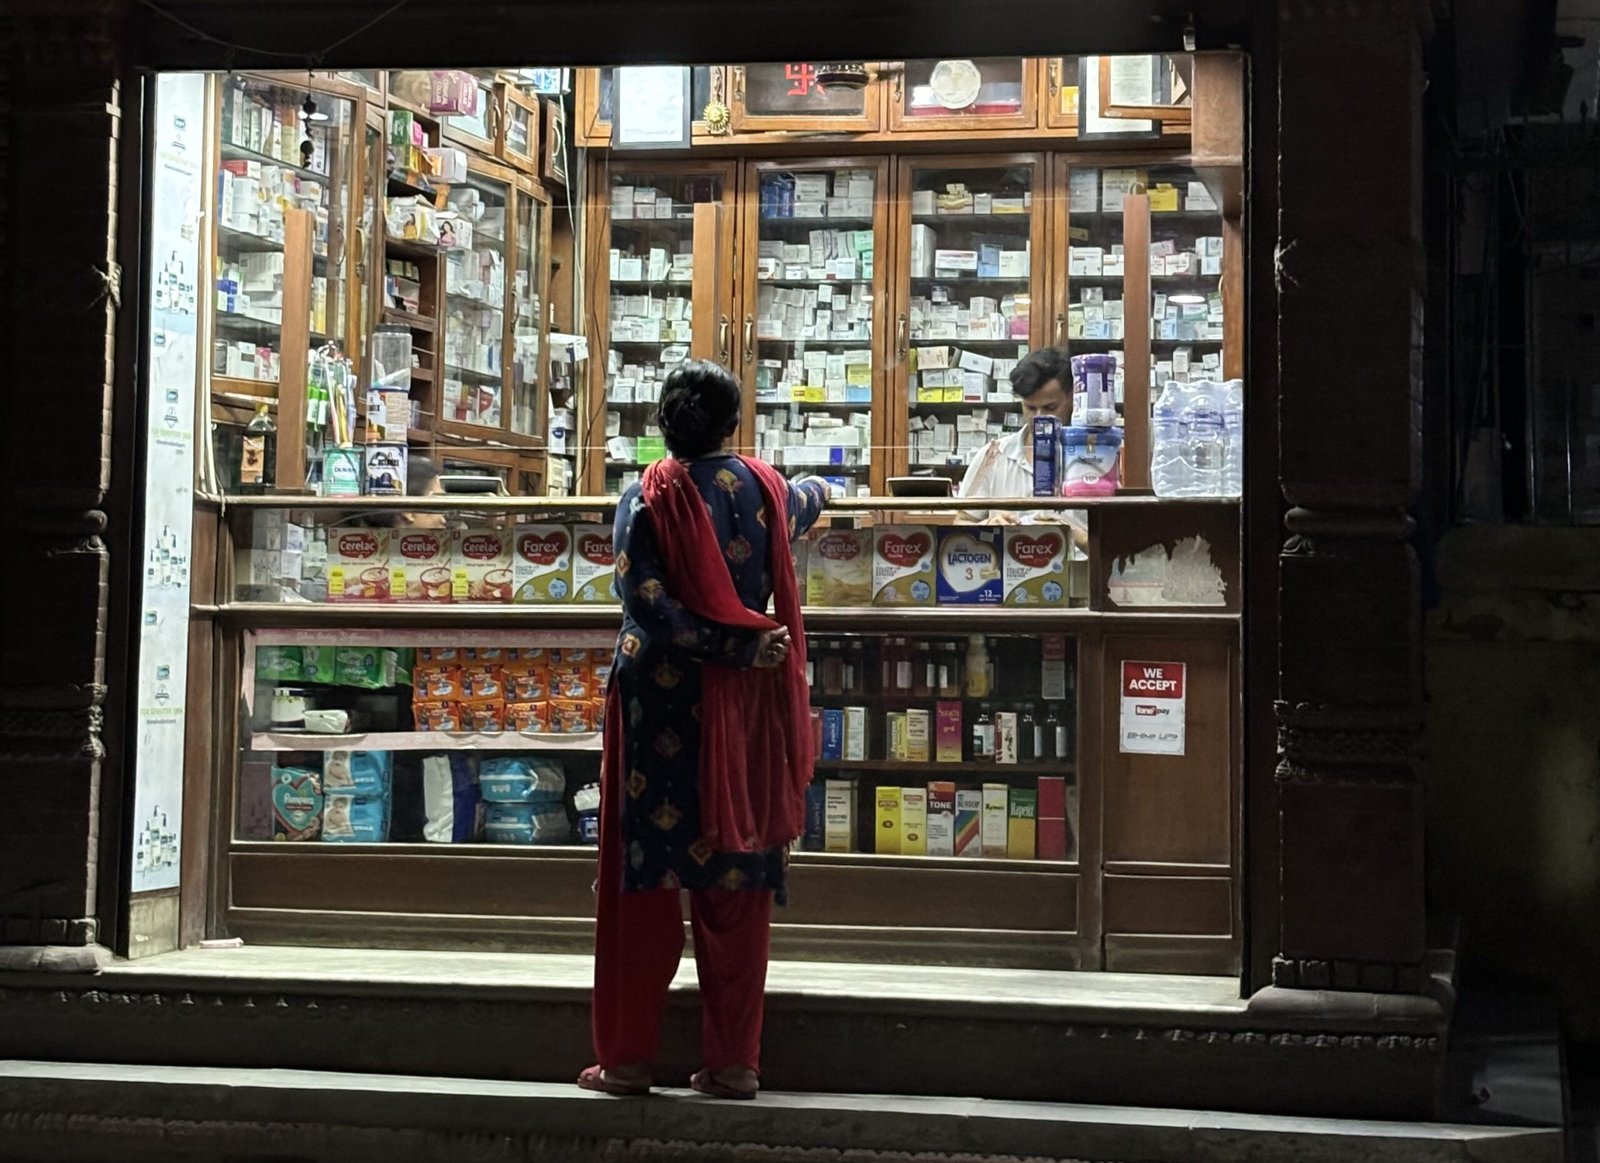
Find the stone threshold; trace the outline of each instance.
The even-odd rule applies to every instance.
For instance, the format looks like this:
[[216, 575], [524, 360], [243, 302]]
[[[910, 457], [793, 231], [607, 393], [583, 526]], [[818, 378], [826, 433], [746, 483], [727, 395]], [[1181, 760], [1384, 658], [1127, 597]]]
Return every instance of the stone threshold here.
[[664, 1090], [647, 1099], [610, 1099], [566, 1085], [310, 1071], [102, 1065], [0, 1060], [0, 1146], [4, 1157], [37, 1163], [114, 1157], [94, 1152], [115, 1145], [118, 1163], [205, 1158], [392, 1163], [395, 1158], [448, 1157], [455, 1163], [484, 1159], [769, 1161], [965, 1159], [1145, 1163], [1341, 1163], [1352, 1158], [1408, 1163], [1560, 1163], [1563, 1139], [1559, 1130], [1259, 1116], [1185, 1110], [886, 1095], [764, 1093], [755, 1103], [716, 1102], [686, 1091]]

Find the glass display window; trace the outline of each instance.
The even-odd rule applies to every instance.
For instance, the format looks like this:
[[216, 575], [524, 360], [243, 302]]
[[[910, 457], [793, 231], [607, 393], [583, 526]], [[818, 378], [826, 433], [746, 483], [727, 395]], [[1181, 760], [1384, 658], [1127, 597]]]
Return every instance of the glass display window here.
[[907, 61], [891, 78], [888, 105], [890, 130], [897, 132], [947, 132], [951, 130], [992, 129], [1032, 129], [1038, 126], [1038, 61], [1031, 58], [986, 58]]
[[854, 495], [882, 478], [892, 441], [889, 410], [882, 406], [887, 388], [884, 352], [888, 274], [884, 259], [889, 226], [886, 163], [865, 159], [821, 164], [756, 163], [747, 168], [744, 267], [743, 369], [747, 388], [747, 443], [761, 458], [790, 472], [812, 472], [825, 477], [839, 492]]
[[441, 223], [440, 241], [444, 297], [443, 380], [440, 407], [440, 425], [496, 429], [505, 428], [508, 416], [504, 387], [508, 361], [506, 357], [509, 240], [512, 210], [510, 181], [470, 170], [466, 181], [450, 189], [446, 202], [450, 217]]
[[851, 87], [823, 84], [822, 62], [785, 62], [731, 66], [731, 125], [734, 133], [805, 130], [875, 132], [881, 123], [882, 92], [878, 82], [862, 77], [863, 84]]
[[1043, 238], [1047, 222], [1043, 160], [1037, 155], [997, 155], [994, 159], [936, 158], [901, 161], [898, 244], [907, 261], [899, 265], [901, 407], [908, 469], [914, 473], [948, 476], [959, 482], [969, 464], [990, 440], [1021, 424], [1021, 413], [1010, 390], [1009, 371], [1037, 340], [1045, 291]]
[[516, 210], [514, 269], [511, 284], [511, 348], [507, 379], [510, 395], [509, 427], [513, 433], [532, 438], [543, 434], [545, 417], [540, 414], [546, 399], [544, 388], [547, 358], [543, 340], [548, 326], [544, 305], [547, 299], [549, 231], [548, 200], [529, 182], [519, 183]]

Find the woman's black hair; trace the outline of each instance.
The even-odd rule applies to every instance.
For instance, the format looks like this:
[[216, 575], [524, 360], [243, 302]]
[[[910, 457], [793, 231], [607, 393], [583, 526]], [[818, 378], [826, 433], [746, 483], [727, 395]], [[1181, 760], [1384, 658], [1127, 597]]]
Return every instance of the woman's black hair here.
[[669, 374], [664, 384], [656, 416], [667, 448], [678, 459], [693, 459], [717, 451], [738, 425], [741, 411], [741, 390], [738, 380], [723, 367], [711, 361], [693, 360], [682, 363]]
[[1014, 394], [1023, 400], [1031, 397], [1052, 381], [1057, 381], [1065, 392], [1071, 393], [1072, 387], [1070, 358], [1065, 348], [1048, 346], [1032, 351], [1020, 361], [1010, 373], [1010, 380]]

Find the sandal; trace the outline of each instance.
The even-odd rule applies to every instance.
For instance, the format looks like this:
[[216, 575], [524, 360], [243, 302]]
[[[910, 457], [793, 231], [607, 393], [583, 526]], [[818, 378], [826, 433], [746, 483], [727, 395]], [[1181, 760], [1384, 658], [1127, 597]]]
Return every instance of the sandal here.
[[586, 1090], [618, 1097], [641, 1097], [650, 1094], [650, 1084], [646, 1082], [627, 1082], [621, 1081], [610, 1075], [602, 1066], [594, 1065], [583, 1070], [576, 1080], [579, 1087]]
[[759, 1092], [759, 1084], [754, 1082], [748, 1087], [732, 1087], [718, 1080], [712, 1071], [704, 1069], [691, 1076], [690, 1084], [693, 1090], [710, 1097], [729, 1100], [754, 1100]]

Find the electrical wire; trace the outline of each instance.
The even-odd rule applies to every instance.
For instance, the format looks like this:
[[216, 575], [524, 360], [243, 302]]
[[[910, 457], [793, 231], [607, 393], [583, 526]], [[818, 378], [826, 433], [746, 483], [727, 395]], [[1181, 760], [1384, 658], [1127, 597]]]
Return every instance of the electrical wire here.
[[202, 41], [227, 49], [231, 54], [244, 53], [248, 55], [305, 62], [310, 68], [318, 65], [332, 52], [360, 36], [409, 4], [412, 0], [397, 0], [386, 9], [347, 34], [334, 40], [320, 49], [309, 52], [293, 52], [247, 45], [220, 37], [195, 25], [151, 0], [140, 0], [142, 6]]

